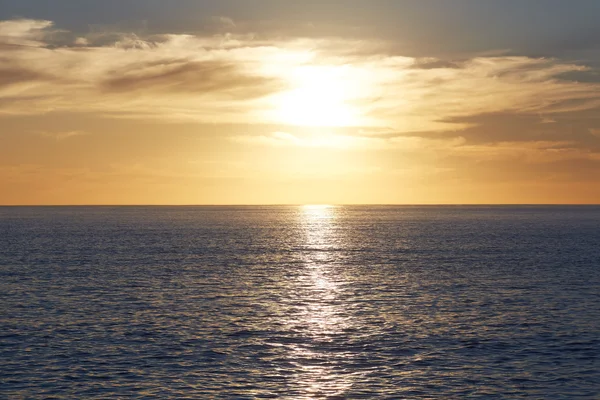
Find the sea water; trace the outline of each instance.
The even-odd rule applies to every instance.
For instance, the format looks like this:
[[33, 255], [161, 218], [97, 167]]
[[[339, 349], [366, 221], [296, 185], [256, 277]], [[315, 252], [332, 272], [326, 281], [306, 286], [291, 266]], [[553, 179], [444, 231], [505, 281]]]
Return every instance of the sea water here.
[[0, 207], [0, 397], [10, 399], [178, 398], [203, 399], [461, 399], [465, 398], [600, 399], [600, 207], [527, 206], [429, 207], [359, 206], [323, 207], [262, 206], [255, 207]]

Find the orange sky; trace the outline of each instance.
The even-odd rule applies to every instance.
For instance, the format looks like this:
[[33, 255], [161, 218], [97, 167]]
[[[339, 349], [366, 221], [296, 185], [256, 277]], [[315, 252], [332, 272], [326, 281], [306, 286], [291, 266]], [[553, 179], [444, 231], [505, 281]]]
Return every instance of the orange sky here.
[[600, 81], [596, 64], [590, 60], [543, 56], [494, 48], [470, 53], [416, 55], [396, 49], [388, 37], [363, 39], [348, 35], [306, 35], [266, 31], [258, 34], [252, 24], [219, 16], [211, 20], [213, 31], [183, 32], [156, 31], [128, 32], [115, 28], [74, 32], [43, 18], [8, 18], [0, 23], [0, 204], [231, 204], [374, 203], [378, 204], [521, 203], [600, 203]]

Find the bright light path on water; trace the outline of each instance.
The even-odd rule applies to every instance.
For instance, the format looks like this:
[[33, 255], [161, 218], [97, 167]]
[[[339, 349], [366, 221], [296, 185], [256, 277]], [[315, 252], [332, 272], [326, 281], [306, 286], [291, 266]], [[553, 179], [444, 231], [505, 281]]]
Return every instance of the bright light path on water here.
[[320, 230], [322, 228], [327, 228], [327, 227], [318, 226], [314, 226], [315, 219], [329, 219], [335, 217], [335, 206], [324, 204], [311, 204], [307, 205], [301, 206], [305, 222], [305, 227], [308, 226], [312, 227], [314, 231], [314, 229]]
[[290, 286], [294, 303], [298, 304], [297, 312], [287, 323], [298, 326], [310, 340], [311, 345], [295, 344], [290, 347], [291, 357], [299, 367], [293, 379], [300, 384], [300, 390], [303, 394], [298, 399], [320, 398], [334, 394], [341, 396], [352, 387], [356, 375], [338, 367], [352, 363], [352, 353], [341, 351], [333, 355], [327, 351], [320, 349], [318, 344], [331, 345], [343, 331], [352, 328], [353, 322], [348, 313], [343, 300], [347, 283], [336, 262], [339, 255], [338, 249], [344, 246], [345, 237], [338, 228], [339, 207], [328, 205], [307, 205], [299, 207], [298, 220], [300, 228], [304, 233], [301, 239], [302, 255], [302, 267]]

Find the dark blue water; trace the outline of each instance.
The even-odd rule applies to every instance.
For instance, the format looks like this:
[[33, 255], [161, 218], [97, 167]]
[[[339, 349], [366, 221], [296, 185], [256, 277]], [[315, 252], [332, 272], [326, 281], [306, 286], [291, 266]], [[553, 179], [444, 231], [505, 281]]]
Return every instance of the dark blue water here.
[[0, 207], [0, 398], [159, 398], [238, 399], [271, 398], [304, 399], [460, 399], [465, 398], [600, 399], [600, 207], [124, 207], [38, 208]]

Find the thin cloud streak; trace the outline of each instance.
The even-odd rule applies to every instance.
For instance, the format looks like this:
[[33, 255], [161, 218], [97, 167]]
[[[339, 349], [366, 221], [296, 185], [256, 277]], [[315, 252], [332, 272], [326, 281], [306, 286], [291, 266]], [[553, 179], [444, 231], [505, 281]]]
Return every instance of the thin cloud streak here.
[[4, 45], [27, 46], [45, 46], [44, 39], [52, 32], [48, 29], [54, 25], [51, 21], [26, 19], [18, 19], [16, 20], [0, 21], [0, 44]]
[[42, 131], [37, 133], [41, 136], [47, 138], [53, 139], [57, 141], [63, 141], [75, 137], [89, 135], [89, 132], [79, 131], [72, 131], [54, 132]]
[[[352, 89], [346, 100], [360, 115], [355, 125], [389, 127], [400, 134], [429, 131], [455, 131], [472, 127], [473, 123], [457, 122], [458, 118], [493, 113], [541, 113], [549, 120], [556, 114], [600, 107], [600, 84], [592, 82], [580, 83], [559, 78], [566, 73], [588, 71], [589, 67], [546, 58], [496, 56], [480, 57], [454, 62], [437, 59], [393, 56], [377, 52], [382, 43], [334, 39], [256, 39], [249, 35], [232, 35], [202, 36], [167, 34], [144, 37], [116, 32], [92, 32], [88, 37], [74, 36], [69, 44], [64, 44], [64, 35], [58, 40], [52, 22], [29, 20], [0, 21], [0, 41], [4, 46], [0, 52], [0, 114], [38, 114], [61, 111], [101, 113], [120, 117], [194, 121], [206, 123], [275, 123], [277, 103], [282, 95], [294, 87], [296, 77], [311, 68], [320, 68], [343, 77], [340, 83]], [[353, 53], [347, 49], [367, 47], [373, 51]]]

